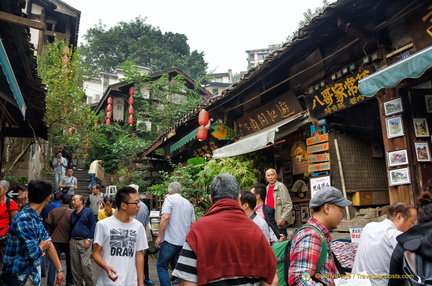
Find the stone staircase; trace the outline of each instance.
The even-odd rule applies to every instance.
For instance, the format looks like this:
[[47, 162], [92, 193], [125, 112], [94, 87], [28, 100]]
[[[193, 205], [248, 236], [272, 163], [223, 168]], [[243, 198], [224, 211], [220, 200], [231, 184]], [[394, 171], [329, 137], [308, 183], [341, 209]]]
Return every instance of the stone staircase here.
[[[75, 194], [79, 194], [83, 196], [85, 200], [87, 199], [91, 192], [88, 188], [88, 187], [90, 180], [88, 174], [88, 170], [74, 170], [74, 172], [73, 176], [77, 178], [78, 182], [78, 188], [79, 189], [75, 190]], [[54, 176], [55, 175], [51, 174], [49, 175], [45, 175], [44, 174], [43, 179], [50, 181], [54, 186]], [[105, 192], [105, 188], [102, 188], [102, 192]]]

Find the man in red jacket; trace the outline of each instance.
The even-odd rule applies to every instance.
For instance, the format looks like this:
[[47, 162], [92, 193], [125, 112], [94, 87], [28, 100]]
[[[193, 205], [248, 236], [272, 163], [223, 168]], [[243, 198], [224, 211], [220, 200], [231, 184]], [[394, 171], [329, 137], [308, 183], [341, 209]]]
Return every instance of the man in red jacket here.
[[[260, 281], [264, 285], [277, 284], [276, 267], [276, 259], [273, 252], [262, 231], [245, 213], [239, 206], [239, 198], [240, 190], [238, 181], [230, 174], [219, 174], [213, 181], [210, 187], [210, 199], [213, 205], [208, 212], [194, 224], [187, 237], [180, 256], [172, 276], [182, 279], [181, 285], [205, 285], [209, 283], [223, 281], [224, 285], [252, 285]], [[253, 244], [246, 242], [253, 240]]]

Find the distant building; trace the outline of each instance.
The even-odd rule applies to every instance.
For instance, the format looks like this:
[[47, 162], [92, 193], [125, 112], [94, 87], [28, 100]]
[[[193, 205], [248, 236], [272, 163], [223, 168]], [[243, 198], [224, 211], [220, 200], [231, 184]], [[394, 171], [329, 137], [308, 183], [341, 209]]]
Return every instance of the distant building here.
[[[116, 73], [112, 73], [100, 72], [97, 77], [88, 77], [83, 83], [83, 87], [85, 91], [86, 95], [86, 104], [92, 104], [99, 103], [99, 102], [109, 86], [113, 84], [121, 82], [121, 81], [125, 76], [123, 71], [119, 69], [116, 69]], [[151, 70], [145, 67], [138, 66], [142, 72], [149, 74]]]
[[210, 91], [212, 96], [216, 96], [221, 94], [221, 92], [233, 83], [233, 74], [231, 69], [228, 69], [228, 72], [224, 73], [215, 73], [211, 74], [211, 82], [205, 86], [206, 90]]
[[268, 48], [249, 50], [245, 51], [248, 55], [247, 59], [248, 63], [248, 70], [251, 68], [255, 67], [260, 64], [264, 62], [265, 57], [274, 51], [281, 48], [283, 44], [275, 44], [273, 45], [269, 45]]

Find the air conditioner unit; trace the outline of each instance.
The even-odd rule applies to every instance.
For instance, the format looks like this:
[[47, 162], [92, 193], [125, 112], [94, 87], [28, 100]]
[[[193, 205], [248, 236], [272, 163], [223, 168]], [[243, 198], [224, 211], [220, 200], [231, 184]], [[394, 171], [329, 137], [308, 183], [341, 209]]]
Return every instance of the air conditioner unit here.
[[137, 121], [136, 129], [140, 131], [149, 132], [151, 131], [151, 127], [152, 127], [151, 121]]

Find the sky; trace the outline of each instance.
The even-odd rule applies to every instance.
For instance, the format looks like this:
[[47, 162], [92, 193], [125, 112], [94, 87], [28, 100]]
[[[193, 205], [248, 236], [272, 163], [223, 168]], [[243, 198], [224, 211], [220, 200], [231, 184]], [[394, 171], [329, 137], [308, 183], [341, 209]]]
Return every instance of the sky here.
[[83, 43], [83, 36], [87, 30], [95, 25], [100, 21], [109, 28], [121, 21], [128, 22], [139, 16], [147, 19], [146, 23], [159, 28], [163, 32], [169, 32], [186, 34], [191, 51], [196, 50], [204, 53], [204, 58], [208, 65], [208, 72], [224, 73], [230, 69], [235, 73], [247, 70], [247, 57], [246, 50], [265, 48], [269, 45], [285, 43], [287, 36], [297, 30], [299, 21], [304, 19], [303, 13], [309, 8], [313, 11], [318, 7], [322, 6], [322, 0], [269, 0], [265, 1], [249, 0], [220, 0], [216, 1], [196, 0], [175, 1], [171, 0], [125, 0], [117, 1], [95, 0], [62, 0], [81, 12], [79, 36], [79, 43]]

